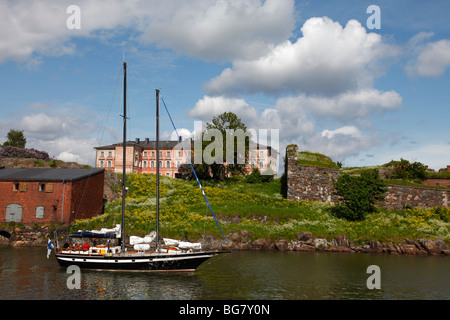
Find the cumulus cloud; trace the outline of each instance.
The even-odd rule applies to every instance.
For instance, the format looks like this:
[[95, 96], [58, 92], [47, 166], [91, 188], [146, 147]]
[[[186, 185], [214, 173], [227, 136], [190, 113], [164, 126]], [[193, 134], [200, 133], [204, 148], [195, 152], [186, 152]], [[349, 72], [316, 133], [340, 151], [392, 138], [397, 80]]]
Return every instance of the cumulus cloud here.
[[219, 60], [228, 61], [236, 59], [252, 59], [258, 57], [272, 47], [273, 43], [277, 43], [289, 37], [294, 26], [294, 1], [290, 0], [253, 0], [247, 1], [234, 0], [230, 1], [178, 1], [171, 11], [158, 17], [148, 25], [141, 38], [145, 41], [157, 43], [188, 55], [207, 60]]
[[421, 51], [416, 60], [413, 64], [408, 66], [408, 70], [410, 75], [416, 75], [424, 77], [436, 77], [442, 75], [450, 66], [450, 40], [439, 40], [441, 41], [432, 42], [428, 43]]
[[370, 88], [366, 88], [360, 90], [347, 92], [331, 97], [310, 96], [302, 95], [298, 96], [298, 104], [302, 104], [309, 112], [319, 117], [328, 117], [342, 121], [347, 121], [363, 119], [373, 112], [382, 112], [396, 109], [400, 107], [402, 102], [402, 97], [395, 91], [382, 92], [376, 89]]
[[159, 0], [137, 0], [133, 1], [107, 0], [92, 1], [82, 0], [75, 2], [80, 7], [81, 29], [69, 30], [66, 23], [70, 15], [66, 9], [73, 3], [64, 1], [33, 0], [35, 1], [0, 1], [0, 63], [9, 60], [24, 62], [35, 68], [41, 61], [40, 56], [58, 56], [77, 53], [77, 49], [72, 39], [79, 37], [97, 38], [103, 41], [115, 36], [118, 31], [132, 27], [134, 32], [129, 41], [140, 41], [144, 43], [157, 43], [181, 53], [208, 60], [227, 60], [237, 58], [253, 58], [269, 49], [273, 43], [277, 43], [289, 37], [295, 22], [293, 0], [245, 0], [222, 1], [202, 0], [193, 2], [188, 0], [167, 1]]
[[191, 117], [206, 121], [210, 121], [214, 117], [224, 112], [232, 112], [239, 115], [248, 121], [252, 118], [257, 117], [257, 113], [255, 108], [250, 106], [244, 99], [236, 98], [230, 98], [222, 96], [214, 97], [209, 96], [205, 96], [197, 102], [193, 109], [190, 110], [186, 113]]
[[136, 2], [104, 1], [78, 1], [77, 5], [81, 8], [81, 29], [71, 30], [67, 27], [67, 20], [71, 15], [67, 13], [67, 9], [72, 3], [65, 1], [54, 1], [37, 0], [33, 1], [1, 1], [0, 6], [0, 63], [9, 60], [22, 62], [31, 61], [32, 65], [39, 64], [40, 60], [36, 55], [57, 56], [76, 53], [76, 45], [70, 41], [72, 37], [90, 37], [97, 31], [131, 25], [133, 21], [133, 12], [137, 12]]
[[95, 154], [93, 147], [98, 145], [98, 125], [95, 119], [101, 118], [89, 108], [84, 106], [68, 106], [54, 101], [50, 102], [37, 102], [26, 105], [23, 113], [17, 113], [14, 118], [0, 120], [0, 135], [5, 137], [9, 129], [23, 130], [27, 142], [26, 147], [40, 150], [48, 152], [50, 156], [62, 161], [75, 161], [84, 164], [94, 165], [95, 159]]
[[303, 35], [296, 42], [286, 41], [277, 45], [269, 52], [260, 58], [252, 60], [237, 60], [233, 62], [232, 68], [227, 68], [218, 76], [207, 83], [205, 89], [209, 95], [214, 95], [240, 93], [257, 93], [261, 92], [274, 94], [297, 93], [328, 95], [333, 95], [347, 91], [371, 86], [374, 77], [380, 74], [380, 70], [384, 70], [382, 60], [396, 56], [399, 52], [398, 47], [383, 42], [379, 34], [367, 33], [364, 27], [356, 20], [350, 20], [344, 27], [328, 18], [311, 18], [306, 21], [301, 29]]
[[[249, 129], [253, 129], [257, 134], [256, 139], [261, 139], [260, 129], [265, 129], [269, 132], [273, 129], [278, 130], [278, 145], [282, 155], [287, 144], [294, 143], [298, 144], [300, 149], [313, 151], [322, 152], [340, 161], [347, 157], [356, 155], [363, 151], [368, 149], [379, 142], [377, 134], [372, 132], [365, 134], [355, 126], [347, 125], [331, 129], [320, 130], [316, 124], [317, 117], [308, 111], [308, 107], [304, 102], [302, 97], [286, 97], [278, 99], [275, 106], [259, 111], [242, 99], [204, 96], [193, 109], [189, 111], [189, 115], [205, 121], [210, 121], [212, 117], [224, 112], [232, 111], [240, 117]], [[273, 143], [272, 136], [267, 136], [268, 142]]]

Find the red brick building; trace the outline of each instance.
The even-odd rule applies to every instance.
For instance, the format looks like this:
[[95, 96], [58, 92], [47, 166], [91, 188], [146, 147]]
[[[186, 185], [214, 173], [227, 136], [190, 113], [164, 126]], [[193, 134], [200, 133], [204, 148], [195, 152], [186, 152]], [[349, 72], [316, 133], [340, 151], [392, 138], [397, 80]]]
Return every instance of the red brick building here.
[[104, 170], [100, 169], [50, 169], [44, 168], [22, 169], [0, 168], [0, 223], [9, 222], [34, 223], [47, 223], [56, 222], [69, 223], [77, 219], [91, 218], [103, 213]]
[[[450, 178], [448, 178], [448, 175], [446, 176], [439, 177], [439, 174], [444, 173], [450, 173], [450, 165], [447, 165], [447, 168], [440, 169], [438, 174], [431, 178], [428, 178], [422, 182], [427, 185], [433, 186], [450, 187]], [[427, 166], [426, 168], [428, 172], [435, 172], [434, 171], [430, 171]]]

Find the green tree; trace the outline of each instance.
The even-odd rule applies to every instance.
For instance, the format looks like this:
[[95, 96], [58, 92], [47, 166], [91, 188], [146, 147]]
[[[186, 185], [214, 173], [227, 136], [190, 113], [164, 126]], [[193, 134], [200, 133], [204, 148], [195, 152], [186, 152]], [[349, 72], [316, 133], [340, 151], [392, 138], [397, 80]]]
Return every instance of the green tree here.
[[333, 207], [332, 210], [337, 217], [353, 221], [362, 221], [369, 214], [375, 211], [375, 202], [384, 200], [384, 194], [387, 190], [387, 187], [382, 179], [379, 179], [378, 170], [363, 170], [360, 176], [352, 176], [345, 173], [340, 175], [338, 180], [333, 184], [337, 191], [336, 194], [341, 197], [342, 203]]
[[[209, 166], [213, 179], [219, 180], [223, 180], [228, 173], [235, 175], [244, 173], [248, 162], [248, 158], [249, 146], [251, 135], [247, 132], [247, 128], [240, 118], [232, 112], [225, 112], [212, 119], [211, 123], [207, 123], [206, 127], [207, 131], [211, 129], [216, 129], [221, 132], [222, 146], [221, 154], [216, 155], [214, 150], [211, 155], [221, 157], [224, 162], [227, 162], [226, 166], [221, 163], [214, 163], [207, 165], [204, 162], [204, 166]], [[203, 152], [214, 140], [210, 142], [203, 138], [202, 149]], [[204, 137], [206, 132], [202, 132]], [[238, 152], [243, 150], [243, 152]]]
[[22, 148], [25, 148], [26, 142], [26, 138], [24, 137], [23, 130], [16, 130], [12, 129], [8, 132], [7, 136], [7, 140], [3, 143], [2, 147], [10, 146]]
[[393, 166], [392, 170], [393, 178], [396, 179], [423, 181], [426, 177], [426, 167], [422, 163], [418, 162], [411, 163], [407, 160], [401, 158], [400, 161], [392, 161], [388, 164]]

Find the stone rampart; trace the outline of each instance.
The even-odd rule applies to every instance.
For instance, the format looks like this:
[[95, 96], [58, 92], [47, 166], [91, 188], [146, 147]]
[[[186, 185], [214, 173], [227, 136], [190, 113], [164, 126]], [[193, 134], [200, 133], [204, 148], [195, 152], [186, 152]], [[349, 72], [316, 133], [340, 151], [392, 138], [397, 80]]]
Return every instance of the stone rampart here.
[[[328, 202], [329, 203], [339, 203], [339, 198], [335, 193], [335, 189], [333, 185], [333, 181], [337, 181], [339, 174], [339, 169], [334, 169], [300, 165], [297, 163], [298, 155], [298, 147], [295, 145], [289, 145], [286, 149], [287, 194], [287, 199]], [[448, 207], [450, 200], [450, 190], [427, 188], [405, 186], [393, 185], [388, 185], [388, 190], [385, 195], [386, 200], [378, 205], [391, 209], [401, 209], [405, 207], [422, 207], [426, 208], [435, 207]]]

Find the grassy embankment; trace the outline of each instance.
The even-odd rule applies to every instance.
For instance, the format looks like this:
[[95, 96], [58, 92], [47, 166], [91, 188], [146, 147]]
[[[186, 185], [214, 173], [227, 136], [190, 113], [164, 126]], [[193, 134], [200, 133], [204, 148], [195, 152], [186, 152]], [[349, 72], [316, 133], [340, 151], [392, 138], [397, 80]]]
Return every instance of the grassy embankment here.
[[[369, 241], [398, 242], [404, 239], [431, 238], [440, 238], [450, 243], [450, 209], [405, 209], [401, 211], [379, 209], [376, 213], [369, 215], [365, 221], [355, 222], [338, 219], [329, 212], [330, 205], [316, 202], [301, 202], [284, 199], [280, 193], [281, 184], [279, 179], [266, 183], [248, 184], [243, 180], [221, 182], [203, 181], [204, 189], [215, 215], [219, 217], [222, 230], [227, 235], [239, 230], [247, 230], [252, 239], [264, 238], [271, 239], [296, 239], [299, 232], [311, 232], [317, 237], [323, 237], [329, 240], [338, 235], [345, 235], [356, 244], [361, 244]], [[207, 206], [200, 189], [195, 181], [187, 181], [162, 177], [160, 191], [160, 232], [162, 237], [194, 240], [206, 235], [212, 235], [218, 239], [222, 236]], [[143, 175], [133, 174], [128, 177], [129, 189], [126, 205], [127, 234], [142, 236], [155, 229], [155, 199], [156, 180], [154, 175]], [[106, 205], [105, 214], [89, 220], [77, 221], [72, 226], [72, 230], [109, 228], [120, 222], [121, 199]]]

